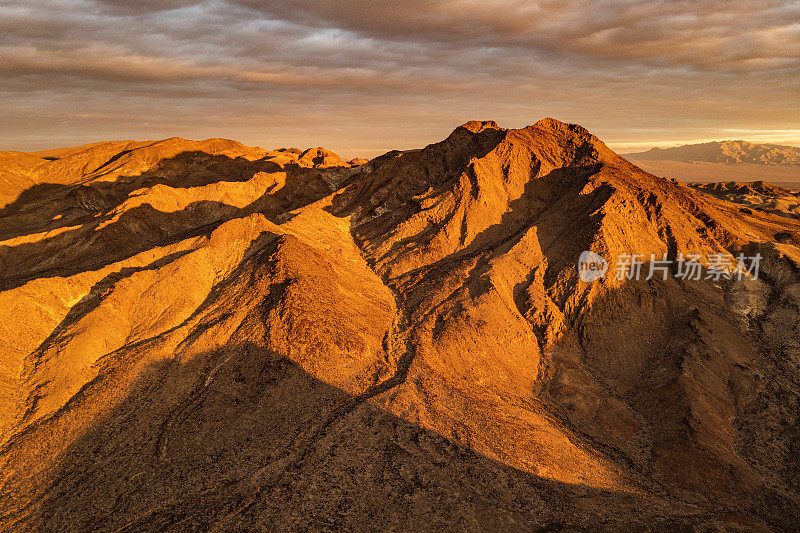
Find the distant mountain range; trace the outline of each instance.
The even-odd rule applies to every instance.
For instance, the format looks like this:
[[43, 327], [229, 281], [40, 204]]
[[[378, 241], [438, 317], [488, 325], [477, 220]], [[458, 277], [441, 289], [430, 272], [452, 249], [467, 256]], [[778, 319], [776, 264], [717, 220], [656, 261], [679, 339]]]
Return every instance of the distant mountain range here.
[[622, 154], [626, 158], [636, 160], [646, 160], [692, 162], [720, 163], [732, 165], [747, 164], [753, 164], [775, 166], [800, 166], [800, 147], [770, 144], [756, 144], [740, 140], [731, 140], [687, 145], [665, 149], [653, 148], [644, 152]]
[[666, 178], [675, 178], [688, 182], [768, 181], [793, 190], [800, 190], [800, 147], [766, 144], [757, 144], [736, 140], [687, 145], [667, 149], [653, 148], [644, 152], [624, 154], [622, 155], [649, 173]]

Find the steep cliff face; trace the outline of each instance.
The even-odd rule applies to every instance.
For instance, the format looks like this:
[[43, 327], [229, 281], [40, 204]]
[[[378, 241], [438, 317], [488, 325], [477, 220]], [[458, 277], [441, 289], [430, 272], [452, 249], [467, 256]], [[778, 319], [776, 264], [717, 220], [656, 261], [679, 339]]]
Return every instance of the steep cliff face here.
[[[14, 529], [233, 530], [266, 528], [363, 529], [716, 526], [755, 529], [786, 528], [798, 520], [798, 424], [800, 319], [800, 222], [776, 213], [742, 206], [639, 170], [581, 127], [545, 119], [525, 129], [506, 130], [491, 122], [467, 122], [440, 143], [350, 166], [325, 149], [264, 151], [228, 144], [128, 162], [134, 151], [80, 157], [115, 159], [107, 180], [90, 173], [54, 189], [27, 191], [0, 213], [3, 264], [0, 378], [0, 525]], [[721, 253], [762, 255], [760, 278], [682, 280], [673, 267], [664, 278], [617, 279], [618, 256], [641, 254], [646, 275], [650, 257], [672, 261], [696, 253], [705, 265]], [[579, 279], [578, 258], [587, 249], [609, 260], [609, 274], [591, 283]]]

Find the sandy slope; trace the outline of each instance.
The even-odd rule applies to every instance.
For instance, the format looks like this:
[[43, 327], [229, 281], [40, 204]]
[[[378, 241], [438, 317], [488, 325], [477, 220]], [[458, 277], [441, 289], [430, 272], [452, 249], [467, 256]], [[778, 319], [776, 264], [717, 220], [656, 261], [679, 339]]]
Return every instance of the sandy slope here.
[[[790, 529], [800, 518], [798, 405], [800, 358], [800, 222], [781, 211], [655, 177], [619, 157], [582, 127], [547, 119], [525, 129], [505, 130], [490, 122], [467, 122], [441, 142], [410, 152], [392, 152], [356, 167], [324, 149], [265, 151], [222, 140], [108, 144], [47, 154], [47, 184], [31, 186], [0, 213], [0, 255], [3, 261], [0, 332], [0, 528], [19, 530], [362, 530], [594, 528], [633, 530], [685, 527], [761, 530]], [[575, 261], [584, 249], [612, 259], [619, 254], [762, 253], [760, 281], [604, 280], [580, 282]], [[36, 155], [9, 156], [3, 165], [24, 176]]]

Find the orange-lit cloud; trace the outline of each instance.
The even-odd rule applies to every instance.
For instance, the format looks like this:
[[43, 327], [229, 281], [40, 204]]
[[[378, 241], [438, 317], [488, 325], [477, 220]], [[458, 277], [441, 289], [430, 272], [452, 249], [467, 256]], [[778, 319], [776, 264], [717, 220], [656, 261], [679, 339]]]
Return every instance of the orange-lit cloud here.
[[733, 131], [758, 131], [771, 141], [800, 143], [800, 6], [797, 2], [725, 0], [697, 1], [581, 0], [548, 1], [487, 0], [381, 2], [360, 0], [272, 2], [251, 0], [58, 2], [31, 0], [0, 3], [0, 147], [26, 149], [121, 137], [149, 138], [179, 135], [187, 137], [226, 136], [265, 146], [323, 144], [349, 155], [373, 155], [385, 149], [411, 147], [438, 139], [463, 120], [489, 117], [509, 126], [520, 126], [548, 115], [583, 124], [613, 143], [642, 146], [685, 140], [730, 137]]

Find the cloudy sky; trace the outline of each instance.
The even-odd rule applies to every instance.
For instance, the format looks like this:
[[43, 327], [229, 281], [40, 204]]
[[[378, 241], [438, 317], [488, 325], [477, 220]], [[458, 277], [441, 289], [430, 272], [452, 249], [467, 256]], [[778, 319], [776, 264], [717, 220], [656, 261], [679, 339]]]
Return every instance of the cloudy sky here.
[[800, 1], [748, 0], [538, 0], [315, 0], [301, 1], [211, 0], [117, 0], [0, 0], [0, 149], [36, 149], [120, 138], [148, 139], [178, 136], [191, 138], [228, 137], [264, 147], [324, 145], [346, 156], [372, 156], [389, 149], [417, 147], [439, 140], [460, 123], [473, 119], [493, 119], [505, 127], [521, 127], [547, 116], [584, 125], [620, 151], [698, 141], [738, 138], [800, 145]]

